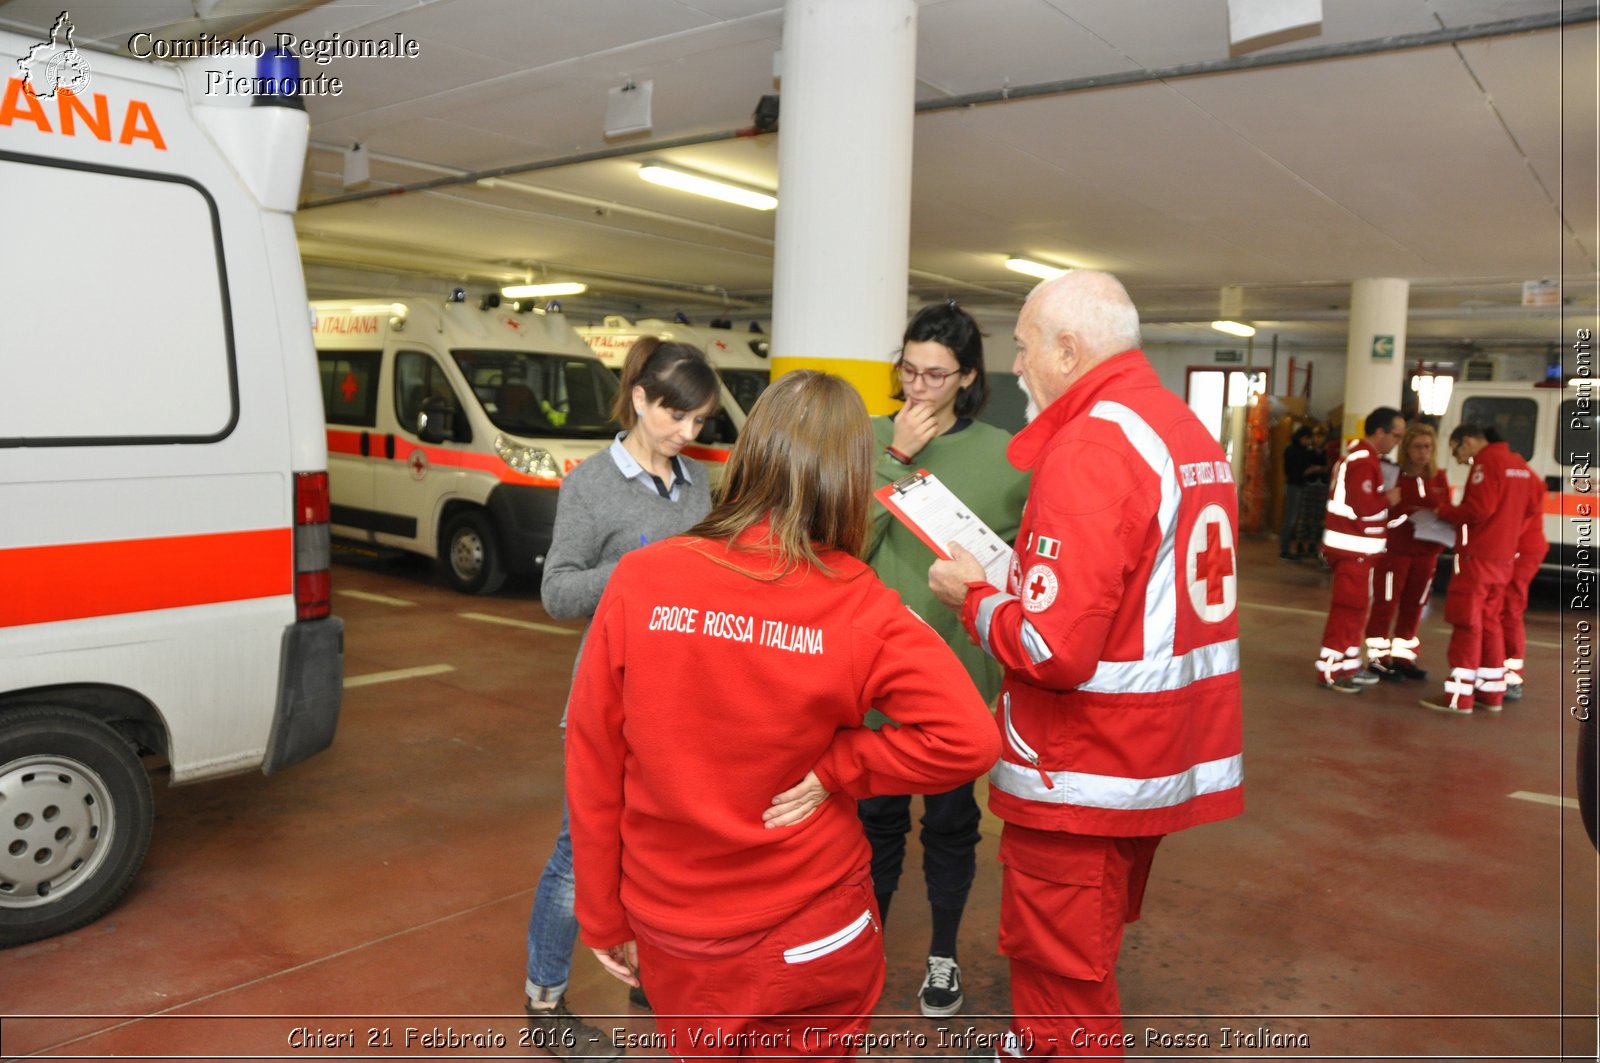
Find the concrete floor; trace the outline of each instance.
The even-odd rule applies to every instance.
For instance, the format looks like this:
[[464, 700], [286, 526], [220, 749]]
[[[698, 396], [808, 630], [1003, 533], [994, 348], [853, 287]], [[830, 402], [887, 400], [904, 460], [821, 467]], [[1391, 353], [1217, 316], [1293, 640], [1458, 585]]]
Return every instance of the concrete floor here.
[[[478, 600], [446, 591], [420, 562], [347, 556], [335, 569], [336, 611], [347, 621], [347, 691], [337, 743], [326, 753], [275, 778], [252, 776], [158, 791], [156, 833], [143, 874], [117, 909], [85, 930], [0, 954], [0, 1049], [7, 1058], [470, 1058], [545, 1055], [520, 1043], [524, 929], [537, 875], [560, 819], [559, 720], [577, 629], [548, 619], [531, 584]], [[1143, 920], [1129, 928], [1119, 971], [1133, 1054], [1154, 1058], [1437, 1059], [1595, 1059], [1597, 861], [1570, 800], [1574, 725], [1566, 714], [1562, 644], [1572, 634], [1553, 593], [1540, 594], [1529, 616], [1529, 696], [1499, 716], [1446, 717], [1415, 705], [1433, 684], [1380, 685], [1355, 698], [1323, 693], [1310, 680], [1329, 582], [1320, 568], [1277, 561], [1271, 541], [1242, 547], [1247, 814], [1167, 839], [1156, 860]], [[957, 1034], [1002, 1030], [1007, 1003], [1005, 962], [995, 954], [998, 823], [989, 818], [961, 943], [968, 1002], [963, 1016], [931, 1022], [915, 1014], [928, 926], [915, 845], [885, 936], [891, 970], [874, 1032], [907, 1032], [911, 1043], [872, 1054], [962, 1056]], [[654, 1027], [580, 945], [569, 999], [579, 1012], [640, 1035]], [[1436, 615], [1424, 624], [1424, 665], [1440, 674], [1446, 633]]]

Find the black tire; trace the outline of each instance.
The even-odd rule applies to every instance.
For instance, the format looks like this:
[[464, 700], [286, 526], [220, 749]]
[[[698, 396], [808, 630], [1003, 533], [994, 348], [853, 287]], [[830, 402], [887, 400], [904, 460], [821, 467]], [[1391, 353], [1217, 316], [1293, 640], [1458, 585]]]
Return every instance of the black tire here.
[[468, 594], [491, 594], [504, 584], [507, 574], [491, 518], [484, 511], [474, 509], [461, 511], [447, 523], [441, 537], [440, 563], [446, 580], [455, 590]]
[[132, 743], [103, 722], [80, 713], [54, 709], [24, 709], [0, 714], [0, 947], [11, 947], [76, 929], [103, 915], [124, 895], [142, 866], [150, 842], [154, 807], [150, 780]]

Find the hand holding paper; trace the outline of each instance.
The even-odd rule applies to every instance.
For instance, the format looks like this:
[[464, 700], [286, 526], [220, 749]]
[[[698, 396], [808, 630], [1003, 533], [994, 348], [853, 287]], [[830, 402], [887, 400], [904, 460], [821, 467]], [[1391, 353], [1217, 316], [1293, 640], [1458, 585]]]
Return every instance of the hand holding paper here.
[[943, 604], [959, 610], [964, 600], [968, 583], [987, 580], [987, 574], [977, 558], [958, 543], [952, 541], [947, 547], [950, 559], [934, 561], [929, 570], [929, 587]]

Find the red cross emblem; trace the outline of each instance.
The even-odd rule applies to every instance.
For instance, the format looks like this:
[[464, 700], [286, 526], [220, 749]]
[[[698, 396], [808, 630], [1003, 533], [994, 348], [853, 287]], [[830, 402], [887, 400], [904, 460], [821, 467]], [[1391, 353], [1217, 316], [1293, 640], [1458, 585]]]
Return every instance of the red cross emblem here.
[[1223, 579], [1234, 574], [1233, 553], [1222, 542], [1222, 529], [1219, 523], [1211, 523], [1206, 526], [1206, 547], [1196, 556], [1196, 579], [1204, 581], [1206, 589], [1206, 604], [1219, 605], [1225, 602]]
[[1234, 613], [1237, 603], [1237, 567], [1232, 520], [1222, 507], [1214, 503], [1204, 506], [1195, 519], [1186, 549], [1185, 576], [1189, 601], [1196, 614], [1207, 623], [1219, 623]]
[[1056, 599], [1059, 592], [1059, 582], [1056, 575], [1046, 564], [1035, 564], [1028, 569], [1021, 582], [1026, 591], [1022, 606], [1029, 612], [1041, 612], [1048, 608]]
[[340, 385], [341, 392], [342, 396], [346, 402], [352, 402], [356, 396], [359, 386], [353, 372], [347, 372]]
[[413, 451], [408, 461], [413, 478], [419, 481], [423, 479], [428, 470], [428, 463], [426, 455], [421, 449]]
[[1028, 590], [1030, 599], [1036, 600], [1044, 594], [1048, 587], [1042, 577], [1036, 576], [1030, 583]]

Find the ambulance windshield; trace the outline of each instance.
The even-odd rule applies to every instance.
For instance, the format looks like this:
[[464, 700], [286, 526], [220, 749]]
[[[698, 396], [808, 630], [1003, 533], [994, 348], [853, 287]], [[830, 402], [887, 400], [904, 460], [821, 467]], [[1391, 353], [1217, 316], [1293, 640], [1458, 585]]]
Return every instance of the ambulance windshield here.
[[611, 409], [618, 386], [615, 378], [596, 358], [506, 350], [456, 350], [450, 352], [492, 424], [511, 435], [608, 439], [620, 429], [611, 419]]

